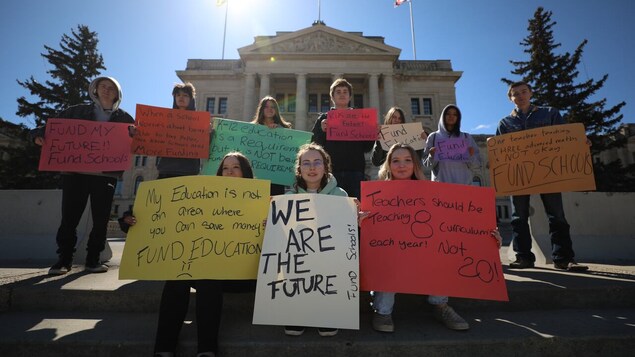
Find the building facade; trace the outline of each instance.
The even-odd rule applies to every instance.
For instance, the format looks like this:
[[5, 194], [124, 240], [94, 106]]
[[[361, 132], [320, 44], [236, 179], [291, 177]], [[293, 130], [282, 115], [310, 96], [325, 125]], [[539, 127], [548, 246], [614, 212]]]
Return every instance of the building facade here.
[[[365, 36], [359, 32], [344, 32], [317, 22], [313, 26], [293, 32], [279, 32], [273, 36], [257, 36], [252, 44], [238, 49], [240, 59], [233, 60], [188, 59], [186, 69], [175, 71], [182, 81], [194, 83], [197, 93], [197, 110], [210, 112], [211, 116], [251, 122], [260, 98], [270, 95], [278, 101], [282, 116], [298, 130], [310, 131], [319, 114], [330, 109], [329, 87], [336, 78], [346, 78], [353, 86], [351, 105], [358, 108], [377, 108], [380, 123], [389, 108], [396, 105], [402, 108], [409, 122], [420, 122], [427, 133], [437, 130], [440, 112], [446, 105], [456, 103], [455, 86], [463, 72], [454, 70], [450, 60], [398, 60], [401, 50], [386, 44], [381, 36]], [[113, 215], [119, 215], [132, 206], [137, 186], [143, 181], [157, 178], [155, 157], [134, 157], [133, 166], [118, 184], [113, 207]], [[489, 186], [485, 145], [486, 135], [474, 137], [481, 148], [483, 166], [475, 171], [474, 184]], [[368, 160], [366, 173], [369, 179], [376, 178], [377, 169]], [[510, 205], [506, 199], [502, 204]]]

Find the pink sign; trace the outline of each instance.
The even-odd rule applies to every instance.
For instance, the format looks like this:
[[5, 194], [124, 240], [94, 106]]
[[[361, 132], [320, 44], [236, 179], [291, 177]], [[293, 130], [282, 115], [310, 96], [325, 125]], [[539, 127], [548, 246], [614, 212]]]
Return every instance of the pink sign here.
[[470, 161], [469, 147], [470, 143], [468, 139], [464, 137], [459, 137], [457, 138], [452, 138], [438, 139], [435, 144], [436, 149], [435, 153], [437, 160], [442, 161]]
[[496, 226], [495, 209], [495, 193], [493, 189], [473, 186], [413, 180], [400, 181], [370, 181], [361, 183], [361, 209], [371, 213], [362, 223], [360, 238], [360, 267], [361, 289], [365, 290], [448, 296], [508, 301], [507, 293], [497, 243], [490, 233]]
[[367, 108], [365, 109], [335, 110], [329, 111], [327, 115], [327, 140], [338, 141], [372, 141], [377, 140], [378, 134], [377, 113], [375, 108]]
[[95, 121], [68, 119], [49, 119], [46, 125], [45, 134], [45, 139], [42, 149], [39, 166], [40, 171], [96, 172], [111, 171], [124, 171], [130, 167], [130, 147], [132, 139], [128, 136], [128, 123], [99, 122]]

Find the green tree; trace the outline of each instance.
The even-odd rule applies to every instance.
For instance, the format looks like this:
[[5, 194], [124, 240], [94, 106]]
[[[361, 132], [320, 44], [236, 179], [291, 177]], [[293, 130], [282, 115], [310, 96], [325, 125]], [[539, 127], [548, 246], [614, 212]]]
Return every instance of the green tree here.
[[34, 144], [29, 137], [29, 128], [22, 124], [17, 124], [11, 123], [0, 118], [0, 134], [13, 142], [5, 146], [0, 147], [0, 189], [43, 189], [58, 188], [59, 184], [59, 173], [55, 172], [38, 172], [38, 168], [40, 153], [40, 147]]
[[60, 44], [60, 50], [44, 45], [46, 52], [41, 54], [54, 68], [46, 72], [52, 77], [43, 83], [38, 82], [33, 76], [24, 81], [16, 80], [20, 85], [28, 90], [31, 96], [40, 97], [36, 102], [30, 102], [23, 96], [17, 99], [18, 105], [17, 115], [23, 117], [34, 116], [36, 126], [41, 126], [51, 117], [64, 108], [90, 101], [88, 87], [91, 80], [105, 70], [103, 59], [97, 48], [98, 40], [96, 32], [91, 32], [86, 25], [78, 25], [76, 29], [72, 29], [72, 36], [63, 35]]
[[[607, 109], [605, 98], [594, 100], [594, 95], [601, 89], [608, 78], [607, 73], [598, 81], [593, 79], [579, 80], [578, 67], [581, 61], [584, 48], [588, 42], [586, 39], [579, 44], [573, 53], [566, 52], [560, 55], [555, 51], [562, 45], [554, 41], [553, 28], [557, 23], [551, 19], [553, 13], [538, 7], [528, 26], [529, 35], [520, 44], [530, 59], [523, 61], [509, 61], [516, 68], [510, 72], [533, 86], [533, 102], [538, 105], [558, 108], [568, 123], [584, 123], [588, 138], [592, 141], [591, 152], [594, 157], [602, 151], [613, 148], [624, 147], [627, 138], [619, 134], [620, 126], [623, 116], [619, 111], [627, 103], [623, 101]], [[594, 162], [597, 191], [632, 191], [635, 186], [635, 166], [624, 167], [618, 162], [606, 163]], [[518, 80], [502, 78], [503, 82], [510, 84]]]

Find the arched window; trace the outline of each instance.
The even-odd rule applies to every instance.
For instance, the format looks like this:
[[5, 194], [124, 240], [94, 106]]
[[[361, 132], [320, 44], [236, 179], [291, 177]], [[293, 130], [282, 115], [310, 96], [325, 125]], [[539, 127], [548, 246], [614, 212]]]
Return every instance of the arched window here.
[[480, 177], [476, 176], [473, 177], [472, 185], [477, 186], [482, 186], [482, 181]]
[[138, 176], [135, 180], [134, 193], [136, 195], [138, 188], [141, 182], [143, 182], [143, 178], [142, 176]]

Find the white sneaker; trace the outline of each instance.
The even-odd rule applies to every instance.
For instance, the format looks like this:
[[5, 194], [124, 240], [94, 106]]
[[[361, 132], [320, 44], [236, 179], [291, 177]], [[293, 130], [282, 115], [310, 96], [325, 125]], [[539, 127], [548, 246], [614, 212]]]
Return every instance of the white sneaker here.
[[95, 264], [86, 264], [85, 267], [85, 271], [87, 271], [91, 273], [102, 273], [107, 272], [109, 268], [106, 265], [99, 263]]
[[456, 313], [452, 307], [446, 305], [443, 307], [439, 307], [435, 306], [433, 309], [433, 314], [435, 318], [442, 323], [448, 328], [454, 330], [469, 330], [469, 324], [461, 316]]

